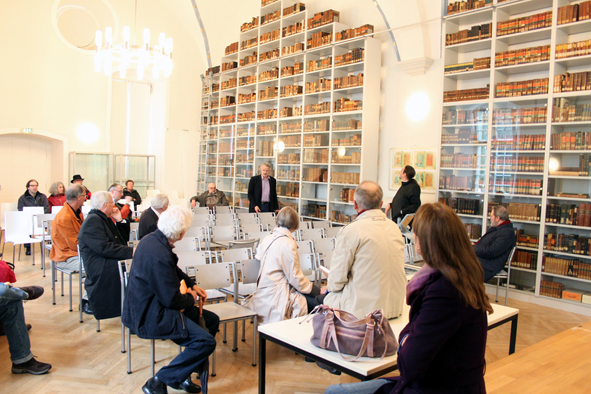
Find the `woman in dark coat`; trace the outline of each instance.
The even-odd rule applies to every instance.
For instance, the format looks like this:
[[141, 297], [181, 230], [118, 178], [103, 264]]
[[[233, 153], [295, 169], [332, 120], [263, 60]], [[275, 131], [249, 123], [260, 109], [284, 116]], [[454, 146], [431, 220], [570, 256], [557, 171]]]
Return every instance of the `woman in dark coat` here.
[[421, 253], [426, 263], [407, 285], [407, 303], [411, 305], [409, 322], [399, 335], [398, 366], [401, 376], [345, 385], [335, 385], [328, 388], [325, 394], [336, 394], [354, 392], [360, 394], [395, 394], [399, 393], [410, 394], [420, 393], [429, 394], [485, 394], [484, 374], [485, 370], [485, 352], [487, 333], [487, 314], [492, 312], [482, 281], [482, 269], [475, 255], [461, 220], [450, 208], [440, 203], [422, 205], [415, 218], [415, 239], [417, 251]]
[[126, 245], [113, 220], [122, 221], [121, 214], [114, 204], [111, 195], [107, 192], [98, 192], [92, 195], [91, 202], [92, 209], [85, 218], [78, 235], [78, 241], [80, 253], [86, 273], [85, 288], [88, 294], [90, 306], [96, 319], [107, 319], [121, 316], [121, 294], [120, 279], [117, 265], [119, 260], [131, 259], [133, 255], [133, 248]]

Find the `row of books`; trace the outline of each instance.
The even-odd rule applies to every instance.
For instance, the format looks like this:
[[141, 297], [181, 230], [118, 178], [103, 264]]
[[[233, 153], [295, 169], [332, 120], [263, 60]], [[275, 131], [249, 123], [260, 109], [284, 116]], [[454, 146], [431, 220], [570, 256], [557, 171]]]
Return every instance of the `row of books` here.
[[442, 125], [449, 125], [480, 124], [488, 122], [488, 108], [484, 109], [463, 110], [457, 109], [448, 109], [443, 112], [442, 117]]
[[507, 125], [520, 124], [527, 124], [546, 123], [547, 117], [547, 107], [532, 107], [530, 108], [511, 108], [495, 109], [493, 112], [493, 124], [498, 125], [509, 124]]
[[256, 118], [256, 113], [254, 110], [252, 111], [242, 113], [238, 113], [237, 120], [238, 118], [238, 122], [250, 121], [254, 121]]
[[364, 54], [365, 52], [364, 48], [356, 48], [350, 50], [344, 54], [335, 56], [335, 67], [361, 62], [363, 62], [364, 58]]
[[332, 10], [328, 10], [323, 12], [315, 13], [313, 17], [307, 20], [307, 28], [308, 30], [312, 29], [328, 24], [339, 21], [340, 13], [337, 11]]
[[279, 113], [279, 117], [282, 118], [297, 116], [301, 116], [302, 114], [302, 108], [303, 107], [294, 105], [293, 107], [285, 107], [281, 109]]
[[295, 96], [303, 94], [303, 87], [299, 85], [285, 85], [287, 86], [282, 86], [280, 89], [280, 97], [288, 97]]
[[326, 219], [327, 210], [326, 205], [322, 205], [314, 203], [307, 203], [302, 206], [302, 216], [306, 216], [313, 217], [321, 219]]
[[279, 40], [280, 36], [280, 31], [281, 30], [277, 29], [272, 31], [261, 34], [259, 41], [261, 45], [270, 42], [277, 40]]
[[439, 188], [443, 190], [466, 191], [476, 192], [480, 192], [484, 191], [484, 185], [482, 176], [465, 176], [445, 175], [441, 174], [439, 178]]
[[329, 149], [303, 149], [303, 163], [312, 164], [328, 164], [329, 153]]
[[340, 192], [340, 201], [343, 202], [353, 202], [354, 200], [354, 195], [355, 189], [353, 188], [342, 188]]
[[530, 195], [538, 196], [542, 194], [542, 180], [536, 179], [520, 179], [504, 176], [494, 176], [489, 181], [489, 192], [494, 193]]
[[587, 40], [561, 44], [556, 44], [556, 59], [559, 59], [572, 57], [585, 56], [591, 54], [591, 39]]
[[259, 17], [257, 16], [258, 17], [253, 17], [250, 22], [246, 22], [241, 25], [240, 30], [241, 33], [244, 33], [248, 31], [252, 30], [258, 27], [259, 23]]
[[264, 140], [259, 140], [258, 142], [258, 146], [257, 155], [260, 156], [273, 156], [274, 154], [275, 143], [274, 141]]
[[584, 20], [590, 19], [591, 15], [591, 1], [586, 1], [576, 4], [569, 5], [558, 8], [558, 12], [557, 23], [559, 25], [571, 23]]
[[280, 0], [261, 0], [261, 7], [265, 7], [266, 6], [274, 3]]
[[239, 44], [238, 42], [234, 42], [226, 47], [224, 52], [226, 56], [235, 53], [237, 53], [239, 48]]
[[491, 0], [466, 0], [462, 1], [457, 1], [447, 4], [447, 16], [452, 15], [475, 9], [481, 8], [487, 6], [492, 5], [493, 1]]
[[242, 51], [243, 50], [249, 49], [257, 46], [258, 44], [258, 37], [255, 37], [253, 38], [241, 41], [240, 47]]
[[335, 42], [351, 39], [374, 33], [374, 26], [367, 24], [356, 28], [347, 29], [336, 33], [335, 38]]
[[283, 142], [283, 143], [286, 148], [299, 147], [301, 146], [301, 137], [296, 135], [292, 136], [288, 136], [283, 136], [279, 138], [279, 141]]
[[519, 33], [553, 26], [552, 25], [552, 10], [540, 13], [503, 21], [497, 23], [497, 36], [502, 36], [510, 34]]
[[554, 282], [543, 280], [540, 283], [540, 295], [559, 299], [562, 298], [562, 293], [565, 288], [565, 285], [559, 282]]
[[361, 146], [361, 134], [355, 134], [348, 137], [344, 137], [335, 139], [332, 139], [332, 146]]
[[235, 187], [236, 192], [242, 192], [246, 193], [248, 190], [248, 184], [243, 182], [237, 181], [236, 180]]
[[307, 115], [330, 113], [331, 107], [331, 103], [329, 102], [321, 102], [323, 103], [311, 104], [305, 106], [304, 110], [304, 114]]
[[283, 47], [282, 50], [282, 55], [290, 55], [295, 53], [304, 51], [304, 44], [299, 42], [292, 45]]
[[[228, 71], [234, 69], [235, 69], [238, 67], [238, 63], [234, 61], [232, 61], [230, 62], [222, 63], [221, 68], [222, 68], [222, 72]], [[214, 92], [216, 91], [214, 90], [213, 90]]]
[[591, 256], [591, 237], [588, 237], [576, 234], [549, 233], [545, 235], [544, 248], [545, 250], [565, 253], [577, 254]]
[[467, 231], [468, 235], [471, 240], [474, 240], [479, 239], [482, 234], [482, 225], [480, 224], [468, 223], [464, 223], [464, 225]]
[[325, 91], [328, 91], [332, 89], [332, 83], [331, 79], [324, 78], [320, 78], [313, 82], [307, 82], [306, 85], [306, 93], [313, 93]]
[[339, 153], [335, 151], [333, 151], [331, 155], [331, 163], [348, 164], [360, 164], [361, 162], [361, 152], [353, 152], [352, 151], [350, 155], [339, 155]]
[[467, 62], [445, 66], [444, 74], [452, 74], [462, 72], [481, 70], [485, 69], [489, 69], [491, 64], [491, 57], [485, 57], [483, 58], [474, 58], [471, 62]]
[[472, 26], [468, 29], [462, 30], [456, 33], [446, 34], [446, 46], [475, 41], [491, 38], [492, 28], [492, 23], [484, 23], [486, 24]]
[[492, 211], [493, 207], [498, 205], [502, 205], [506, 207], [509, 214], [510, 219], [514, 220], [531, 221], [540, 221], [541, 213], [541, 205], [532, 203], [524, 203], [516, 202], [502, 203], [495, 201], [489, 201], [488, 206], [488, 217]]
[[515, 230], [516, 240], [516, 246], [526, 247], [533, 248], [537, 249], [539, 246], [539, 236], [526, 234], [525, 233], [523, 229], [517, 229]]
[[591, 121], [591, 104], [571, 104], [567, 98], [553, 99], [553, 105], [552, 122], [568, 122]]
[[232, 168], [218, 167], [217, 170], [217, 176], [220, 177], [234, 177], [234, 169]]
[[254, 152], [247, 152], [245, 153], [237, 153], [236, 156], [236, 164], [252, 164], [254, 159]]
[[469, 154], [458, 152], [453, 154], [441, 153], [441, 167], [446, 168], [477, 168], [479, 164], [478, 157], [480, 157], [476, 154]]
[[240, 59], [239, 63], [240, 67], [242, 67], [254, 64], [255, 63], [257, 63], [258, 59], [258, 57], [257, 52], [253, 52], [253, 54], [252, 55], [248, 55], [242, 59]]
[[282, 10], [282, 14], [284, 18], [285, 17], [301, 12], [305, 10], [305, 4], [301, 3], [296, 3], [291, 6], [287, 7]]
[[484, 88], [466, 89], [460, 90], [448, 91], [444, 91], [444, 96], [443, 101], [445, 102], [464, 101], [489, 99], [489, 90], [490, 86], [488, 85]]
[[306, 48], [309, 49], [317, 48], [323, 46], [330, 44], [332, 41], [332, 32], [315, 32], [317, 33], [313, 33], [311, 38], [306, 40]]
[[261, 16], [260, 20], [261, 26], [271, 23], [280, 19], [281, 17], [281, 13], [278, 9], [277, 11], [271, 12], [262, 16]]
[[360, 100], [354, 100], [344, 97], [343, 98], [337, 99], [334, 104], [333, 112], [344, 112], [362, 110], [363, 108], [363, 102]]
[[282, 123], [280, 125], [280, 131], [278, 131], [282, 134], [293, 133], [298, 133], [301, 131], [302, 123], [300, 121], [296, 122]]
[[237, 87], [237, 78], [232, 78], [224, 82], [223, 80], [221, 83], [221, 90], [225, 90]]
[[308, 134], [303, 136], [303, 146], [306, 147], [317, 147], [328, 146], [329, 144], [328, 134]]
[[293, 25], [287, 26], [282, 29], [282, 37], [284, 38], [303, 32], [304, 28], [304, 26], [303, 22], [301, 23], [297, 22]]
[[554, 93], [578, 91], [591, 90], [591, 72], [567, 73], [554, 76]]
[[316, 71], [329, 68], [332, 67], [332, 58], [331, 56], [327, 56], [321, 58], [317, 60], [309, 60], [307, 63], [307, 71], [310, 72]]
[[334, 90], [354, 87], [363, 86], [364, 74], [359, 72], [357, 75], [349, 75], [344, 77], [336, 78], [334, 80]]
[[262, 53], [259, 56], [259, 62], [264, 62], [264, 61], [276, 59], [280, 57], [279, 50], [280, 49], [273, 49], [273, 50]]
[[568, 167], [560, 165], [557, 169], [550, 169], [550, 175], [557, 176], [586, 177], [590, 175], [590, 162], [591, 154], [579, 154], [579, 162], [578, 166], [574, 166]]
[[552, 150], [591, 150], [591, 132], [583, 131], [578, 131], [574, 132], [564, 132], [556, 133], [552, 134], [551, 139], [551, 144]]
[[236, 121], [236, 115], [234, 114], [230, 114], [232, 115], [228, 115], [220, 116], [219, 118], [219, 122], [220, 124], [233, 123]]
[[550, 45], [543, 45], [534, 47], [498, 52], [495, 53], [495, 67], [503, 67], [507, 66], [525, 64], [550, 60]]
[[300, 170], [298, 169], [291, 169], [279, 168], [277, 174], [277, 178], [278, 180], [299, 181], [300, 179]]
[[542, 262], [542, 272], [584, 279], [591, 279], [591, 262], [575, 259], [568, 259], [548, 256], [544, 256]]
[[233, 151], [233, 146], [232, 142], [219, 142], [218, 145], [219, 153], [232, 153]]
[[491, 170], [494, 171], [527, 172], [544, 172], [545, 156], [522, 156], [518, 157], [510, 156], [496, 156], [491, 159]]
[[330, 220], [334, 222], [343, 223], [350, 223], [355, 219], [357, 215], [356, 214], [350, 215], [352, 214], [346, 214], [343, 212], [336, 210], [331, 210], [331, 216]]
[[512, 267], [524, 268], [525, 269], [536, 270], [537, 268], [538, 253], [520, 250], [516, 250], [513, 257], [511, 264]]
[[232, 157], [228, 155], [220, 155], [218, 158], [218, 165], [221, 166], [233, 166], [234, 164]]
[[584, 227], [591, 227], [591, 203], [567, 204], [551, 203], [546, 205], [546, 223], [552, 223]]
[[259, 75], [259, 82], [269, 81], [270, 80], [277, 79], [279, 76], [279, 70], [276, 66], [271, 69], [266, 71], [261, 72]]
[[304, 69], [303, 62], [294, 62], [294, 66], [286, 66], [281, 68], [281, 77], [293, 76], [298, 74], [303, 73]]
[[243, 86], [253, 84], [257, 82], [257, 76], [255, 75], [251, 75], [253, 76], [243, 76], [239, 78], [239, 86]]
[[508, 136], [501, 138], [496, 138], [491, 141], [491, 145], [493, 149], [502, 150], [545, 150], [545, 134], [531, 134], [529, 135], [516, 135]]
[[274, 124], [263, 124], [257, 126], [257, 135], [264, 135], [275, 134], [276, 132], [276, 125]]
[[334, 120], [332, 124], [332, 130], [334, 131], [353, 130], [362, 130], [362, 126], [363, 124], [361, 119], [350, 119], [346, 120]]
[[548, 93], [549, 85], [549, 78], [540, 78], [542, 79], [537, 79], [522, 81], [499, 83], [496, 84], [496, 98], [511, 97], [516, 97], [529, 95], [546, 94]]
[[303, 168], [302, 181], [315, 182], [319, 182], [326, 183], [328, 180], [328, 169], [324, 168], [311, 168], [305, 167], [307, 168]]
[[310, 120], [305, 122], [304, 125], [304, 132], [310, 132], [329, 131], [330, 123], [329, 119], [316, 119], [314, 120]]
[[469, 144], [486, 143], [487, 137], [486, 131], [482, 132], [475, 132], [470, 129], [458, 129], [457, 133], [451, 134], [442, 134], [441, 139], [442, 144]]
[[278, 96], [278, 88], [275, 86], [268, 86], [264, 89], [259, 91], [259, 100], [262, 101], [277, 98]]
[[331, 181], [332, 183], [336, 183], [354, 185], [358, 185], [360, 182], [360, 175], [359, 173], [347, 172], [335, 172], [333, 171], [331, 175]]
[[243, 104], [247, 103], [256, 102], [256, 93], [254, 92], [247, 94], [239, 94], [238, 97], [238, 104]]
[[[459, 214], [477, 215], [482, 215], [483, 202], [477, 199], [462, 198], [448, 197], [441, 197], [437, 200], [441, 203], [448, 206], [452, 209]], [[477, 237], [471, 237], [471, 239], [479, 238], [481, 234], [481, 230], [480, 230]]]
[[287, 183], [283, 184], [277, 184], [277, 195], [279, 196], [297, 198], [299, 197], [299, 184], [297, 183]]

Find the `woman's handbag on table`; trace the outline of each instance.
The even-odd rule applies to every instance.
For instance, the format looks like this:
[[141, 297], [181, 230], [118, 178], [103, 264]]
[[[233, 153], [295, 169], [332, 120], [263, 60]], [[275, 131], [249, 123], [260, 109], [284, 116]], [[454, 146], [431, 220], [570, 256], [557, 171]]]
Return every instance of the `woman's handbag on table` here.
[[[311, 338], [311, 343], [320, 348], [338, 352], [345, 361], [354, 361], [361, 357], [381, 358], [395, 354], [398, 346], [398, 342], [387, 319], [384, 317], [383, 310], [377, 310], [358, 320], [353, 314], [325, 305], [319, 305], [310, 314], [313, 324], [313, 334]], [[347, 357], [342, 354], [347, 354], [355, 357]]]

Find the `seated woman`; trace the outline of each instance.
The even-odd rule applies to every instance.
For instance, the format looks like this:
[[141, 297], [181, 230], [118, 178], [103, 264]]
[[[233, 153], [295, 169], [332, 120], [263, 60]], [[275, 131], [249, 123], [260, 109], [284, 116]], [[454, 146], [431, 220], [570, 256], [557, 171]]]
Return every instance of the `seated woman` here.
[[487, 313], [493, 312], [482, 282], [483, 270], [476, 257], [463, 224], [457, 215], [448, 207], [440, 203], [422, 205], [417, 212], [414, 225], [416, 250], [421, 253], [426, 263], [407, 285], [407, 303], [411, 306], [409, 322], [399, 335], [398, 366], [401, 376], [351, 384], [333, 385], [326, 390], [325, 394], [356, 393], [426, 393], [449, 394], [453, 393], [476, 394], [486, 393], [484, 380], [485, 364], [485, 350], [487, 335]]
[[257, 313], [261, 324], [269, 323], [306, 315], [308, 311], [307, 299], [304, 295], [316, 296], [320, 294], [320, 289], [307, 279], [300, 268], [298, 247], [290, 233], [299, 229], [299, 220], [297, 212], [292, 207], [285, 207], [277, 214], [277, 228], [273, 230], [273, 235], [265, 238], [257, 249], [256, 257], [261, 263], [258, 278], [256, 291], [244, 301], [243, 305]]
[[66, 203], [65, 188], [64, 184], [61, 182], [54, 182], [51, 186], [49, 192], [50, 196], [48, 197], [49, 207], [58, 206], [62, 206]]

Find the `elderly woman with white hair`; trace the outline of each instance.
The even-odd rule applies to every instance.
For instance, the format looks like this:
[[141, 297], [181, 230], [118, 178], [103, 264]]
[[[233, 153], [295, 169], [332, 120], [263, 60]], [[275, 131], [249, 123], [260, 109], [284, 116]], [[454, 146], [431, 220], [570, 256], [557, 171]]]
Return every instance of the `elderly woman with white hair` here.
[[259, 272], [256, 291], [243, 302], [244, 306], [256, 312], [259, 317], [258, 321], [263, 324], [284, 320], [306, 315], [310, 309], [306, 295], [311, 299], [320, 294], [320, 289], [306, 278], [300, 267], [298, 248], [290, 233], [299, 229], [299, 220], [297, 212], [292, 207], [285, 207], [277, 214], [277, 227], [273, 230], [273, 235], [265, 238], [257, 249], [256, 258], [260, 260], [261, 264]]
[[107, 319], [121, 316], [121, 297], [120, 282], [117, 264], [118, 261], [132, 258], [133, 248], [126, 245], [114, 222], [122, 221], [121, 213], [114, 204], [111, 194], [105, 191], [101, 191], [91, 195], [91, 210], [82, 223], [78, 236], [78, 242], [80, 253], [86, 273], [85, 288], [88, 294], [88, 301], [90, 305], [84, 304], [83, 309], [86, 313], [93, 314], [96, 319]]
[[[198, 299], [204, 302], [207, 298], [205, 291], [196, 285], [194, 281], [177, 267], [178, 258], [173, 252], [174, 244], [182, 238], [190, 226], [192, 215], [188, 209], [179, 207], [172, 207], [161, 214], [158, 223], [158, 229], [147, 235], [140, 241], [133, 259], [123, 310], [122, 322], [140, 337], [148, 339], [170, 339], [179, 345], [184, 347], [184, 351], [172, 360], [170, 364], [161, 368], [155, 376], [147, 381], [143, 388], [143, 393], [157, 393], [166, 392], [166, 386], [193, 393], [201, 392], [200, 388], [190, 380], [192, 372], [207, 372], [205, 361], [215, 349], [216, 343], [214, 337], [219, 327], [219, 317], [215, 314], [203, 309], [203, 316], [207, 330], [198, 325], [199, 311], [195, 304]], [[178, 288], [183, 279], [187, 287], [187, 293], [182, 294]]]

